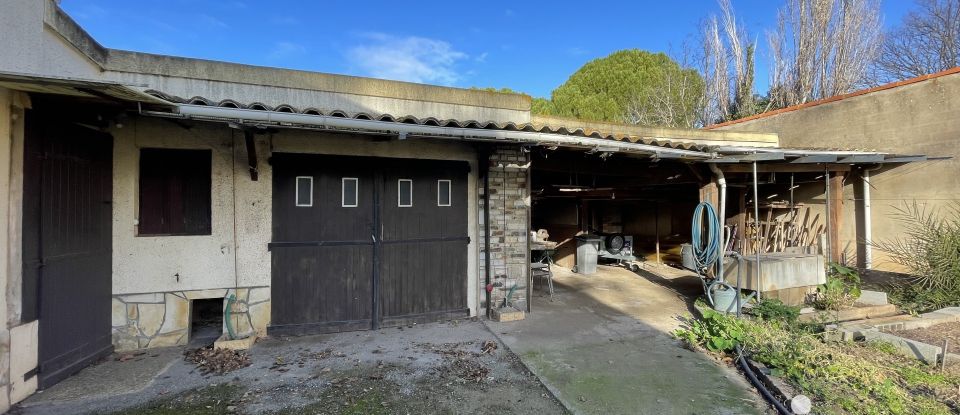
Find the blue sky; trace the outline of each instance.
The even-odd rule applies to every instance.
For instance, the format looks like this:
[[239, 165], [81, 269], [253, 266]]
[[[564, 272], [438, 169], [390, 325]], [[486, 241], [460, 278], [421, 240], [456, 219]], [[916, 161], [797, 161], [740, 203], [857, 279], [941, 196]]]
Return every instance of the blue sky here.
[[[680, 55], [685, 42], [690, 43], [704, 18], [718, 12], [715, 0], [631, 1], [616, 2], [596, 1], [461, 2], [453, 1], [408, 2], [334, 1], [173, 0], [158, 2], [119, 0], [62, 0], [62, 7], [105, 46], [113, 48], [252, 64], [462, 87], [506, 87], [545, 98], [585, 62], [628, 47]], [[767, 83], [765, 32], [774, 26], [779, 0], [733, 0], [734, 7], [751, 36], [760, 40], [757, 77], [758, 92], [765, 92]], [[913, 3], [908, 0], [885, 0], [882, 6], [885, 25], [897, 24]]]

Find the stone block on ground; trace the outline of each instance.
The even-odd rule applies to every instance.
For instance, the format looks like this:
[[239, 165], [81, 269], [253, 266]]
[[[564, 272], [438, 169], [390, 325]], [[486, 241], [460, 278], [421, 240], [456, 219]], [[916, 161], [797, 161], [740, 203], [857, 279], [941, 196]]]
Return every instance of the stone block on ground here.
[[881, 341], [892, 345], [905, 356], [911, 357], [932, 365], [937, 363], [939, 356], [942, 352], [941, 347], [928, 344], [900, 337], [892, 334], [876, 331], [874, 332], [865, 332], [865, 339], [869, 341]]
[[884, 305], [889, 304], [887, 294], [886, 292], [879, 291], [865, 290], [861, 290], [861, 296], [856, 300], [856, 304], [871, 305]]
[[492, 310], [492, 316], [495, 321], [504, 322], [523, 320], [525, 316], [523, 311], [516, 309], [512, 307], [503, 307], [501, 308], [496, 308]]
[[224, 334], [214, 342], [214, 349], [246, 350], [253, 346], [256, 341], [256, 336], [250, 336], [243, 338], [230, 340], [228, 334]]
[[819, 311], [814, 313], [804, 314], [800, 314], [799, 320], [805, 322], [812, 322], [821, 321], [825, 322], [838, 321], [842, 322], [856, 320], [877, 318], [893, 316], [899, 313], [895, 305], [889, 304], [884, 305], [862, 306], [836, 311]]

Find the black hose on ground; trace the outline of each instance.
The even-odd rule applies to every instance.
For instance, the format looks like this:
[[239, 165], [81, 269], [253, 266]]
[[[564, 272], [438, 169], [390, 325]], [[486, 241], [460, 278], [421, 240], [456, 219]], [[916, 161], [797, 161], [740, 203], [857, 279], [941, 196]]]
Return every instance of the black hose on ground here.
[[737, 361], [748, 378], [751, 382], [760, 392], [763, 397], [776, 408], [779, 414], [784, 415], [793, 415], [792, 411], [785, 407], [767, 388], [757, 377], [744, 358], [743, 350], [741, 346], [737, 344], [736, 349], [737, 355]]

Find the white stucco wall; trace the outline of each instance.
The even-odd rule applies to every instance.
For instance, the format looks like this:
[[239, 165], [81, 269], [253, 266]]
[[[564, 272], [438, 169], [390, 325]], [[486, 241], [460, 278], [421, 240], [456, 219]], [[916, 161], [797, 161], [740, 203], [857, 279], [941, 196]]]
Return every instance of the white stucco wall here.
[[[113, 238], [113, 294], [126, 294], [231, 287], [236, 284], [235, 275], [233, 145], [232, 130], [224, 127], [198, 126], [188, 130], [160, 120], [134, 119], [122, 128], [110, 131], [114, 137]], [[137, 236], [139, 161], [139, 149], [149, 147], [207, 149], [212, 150], [212, 187], [211, 192], [212, 234], [191, 236]]]
[[[113, 291], [114, 295], [270, 285], [270, 252], [266, 249], [271, 237], [272, 215], [272, 171], [268, 161], [270, 151], [420, 159], [459, 160], [468, 162], [472, 168], [468, 178], [468, 234], [471, 238], [468, 261], [469, 308], [475, 315], [477, 307], [477, 258], [476, 153], [472, 146], [463, 143], [420, 140], [375, 141], [363, 136], [285, 130], [269, 135], [258, 135], [259, 181], [252, 181], [247, 168], [247, 156], [242, 133], [219, 124], [198, 124], [189, 130], [160, 119], [133, 118], [120, 129], [113, 129], [114, 142]], [[139, 149], [148, 147], [213, 149], [212, 180], [212, 234], [204, 236], [167, 236], [139, 237], [136, 230], [138, 183]]]
[[0, 8], [0, 66], [0, 71], [76, 78], [95, 79], [100, 77], [101, 73], [99, 66], [82, 54], [43, 22], [47, 7], [55, 7], [52, 2], [45, 0], [4, 0]]

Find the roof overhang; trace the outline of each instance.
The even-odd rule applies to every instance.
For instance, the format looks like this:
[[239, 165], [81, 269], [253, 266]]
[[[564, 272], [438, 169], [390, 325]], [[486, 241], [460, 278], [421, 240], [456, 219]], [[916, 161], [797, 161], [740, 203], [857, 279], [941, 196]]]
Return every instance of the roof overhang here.
[[657, 159], [707, 160], [716, 157], [710, 152], [664, 147], [655, 145], [565, 134], [485, 128], [466, 128], [352, 118], [318, 114], [310, 114], [186, 104], [176, 104], [173, 112], [145, 111], [143, 115], [221, 122], [236, 126], [321, 130], [367, 134], [396, 135], [401, 139], [415, 137], [511, 143], [540, 146], [577, 148], [596, 153], [621, 153], [641, 155]]
[[93, 80], [54, 77], [12, 73], [0, 72], [0, 87], [25, 92], [58, 95], [105, 100], [114, 102], [146, 104], [152, 106], [171, 108], [176, 107], [173, 103], [143, 92], [131, 86], [116, 83]]

